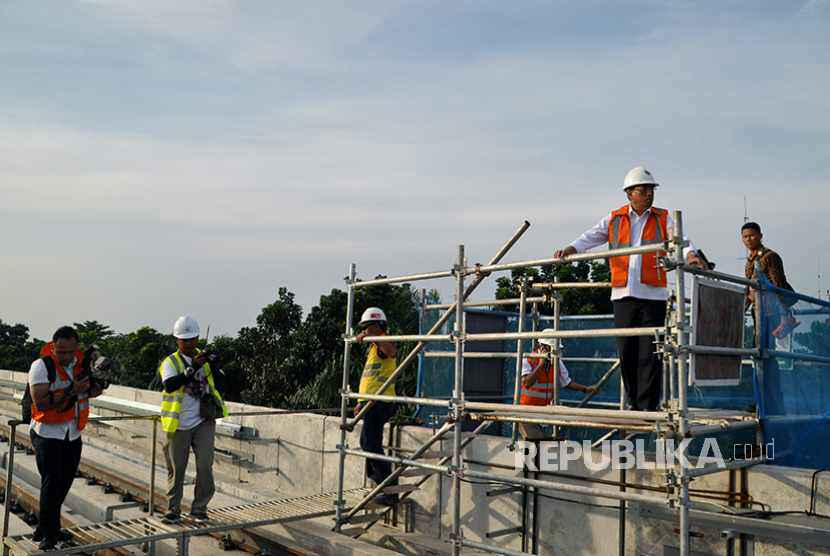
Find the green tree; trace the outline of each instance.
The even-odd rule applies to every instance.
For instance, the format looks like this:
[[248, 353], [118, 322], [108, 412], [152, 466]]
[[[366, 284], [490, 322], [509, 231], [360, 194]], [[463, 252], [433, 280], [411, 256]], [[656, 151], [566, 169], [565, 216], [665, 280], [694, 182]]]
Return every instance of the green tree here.
[[113, 359], [116, 364], [110, 377], [113, 382], [121, 385], [139, 388], [156, 388], [160, 383], [157, 370], [162, 359], [177, 349], [173, 336], [162, 334], [148, 325], [128, 334], [111, 335], [100, 340], [99, 344], [104, 354]]
[[811, 323], [810, 332], [796, 333], [795, 336], [796, 342], [805, 348], [809, 353], [826, 356], [830, 355], [830, 319], [823, 321], [817, 320]]
[[90, 321], [88, 320], [81, 323], [75, 322], [74, 326], [79, 336], [80, 343], [85, 346], [101, 343], [105, 339], [112, 337], [114, 333], [110, 326], [102, 324], [94, 320]]
[[[510, 277], [499, 277], [497, 281], [496, 299], [504, 299], [519, 298], [521, 279], [526, 276], [530, 284], [534, 282], [553, 282], [557, 276], [561, 282], [610, 282], [610, 269], [605, 261], [581, 261], [573, 264], [561, 265], [546, 265], [539, 268], [513, 269]], [[562, 315], [610, 314], [612, 310], [610, 299], [610, 288], [581, 288], [560, 290], [562, 297]], [[552, 305], [546, 303], [539, 306], [540, 313], [549, 315], [553, 313]], [[518, 306], [511, 306], [507, 309], [518, 310]]]
[[[343, 349], [342, 336], [345, 326], [345, 316], [347, 301], [346, 293], [335, 288], [330, 294], [321, 296], [319, 304], [313, 308], [295, 336], [296, 361], [303, 361], [306, 384], [288, 401], [292, 407], [338, 407], [340, 400], [339, 390], [342, 384], [343, 360]], [[376, 306], [382, 308], [387, 316], [390, 334], [413, 334], [418, 332], [418, 308], [420, 304], [419, 294], [413, 291], [409, 284], [375, 286], [356, 289], [354, 319], [355, 326], [365, 308]], [[354, 344], [351, 351], [349, 381], [352, 390], [357, 391], [368, 346]], [[397, 392], [414, 394], [417, 375], [415, 365], [410, 365], [396, 383]], [[398, 361], [405, 357], [415, 344], [406, 342], [398, 345]]]
[[265, 405], [282, 405], [301, 385], [295, 372], [297, 366], [291, 354], [292, 335], [302, 323], [302, 308], [294, 302], [294, 294], [282, 286], [278, 291], [276, 300], [262, 309], [254, 327], [245, 327], [240, 330], [237, 340], [237, 354], [242, 374], [247, 378], [242, 397], [246, 403]]
[[38, 357], [40, 349], [45, 342], [29, 337], [29, 328], [22, 324], [6, 324], [0, 318], [0, 368], [15, 371], [25, 372], [29, 370], [32, 361]]
[[220, 360], [221, 369], [224, 375], [221, 386], [223, 398], [228, 401], [240, 402], [244, 401], [242, 394], [248, 387], [247, 378], [241, 363], [242, 359], [238, 352], [238, 344], [237, 339], [229, 336], [218, 336], [209, 344], [208, 349], [219, 356]]

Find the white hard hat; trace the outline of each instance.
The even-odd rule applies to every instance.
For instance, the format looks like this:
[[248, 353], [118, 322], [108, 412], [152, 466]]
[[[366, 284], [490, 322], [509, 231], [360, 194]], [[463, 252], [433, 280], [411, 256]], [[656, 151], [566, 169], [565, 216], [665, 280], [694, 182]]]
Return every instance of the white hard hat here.
[[176, 321], [173, 328], [173, 336], [178, 339], [189, 339], [198, 338], [200, 334], [200, 328], [196, 319], [189, 315], [185, 315], [179, 317]]
[[379, 308], [375, 307], [370, 307], [363, 312], [359, 325], [362, 326], [374, 322], [386, 322], [387, 320], [386, 316], [383, 310]]
[[[546, 345], [552, 347], [554, 347], [556, 340], [555, 338], [541, 338], [538, 340], [539, 344]], [[555, 332], [555, 329], [551, 328], [547, 328], [541, 331], [544, 333]]]
[[655, 187], [659, 185], [655, 180], [652, 174], [647, 169], [642, 166], [637, 166], [629, 171], [625, 176], [623, 188], [625, 190], [631, 187], [639, 185], [650, 185]]

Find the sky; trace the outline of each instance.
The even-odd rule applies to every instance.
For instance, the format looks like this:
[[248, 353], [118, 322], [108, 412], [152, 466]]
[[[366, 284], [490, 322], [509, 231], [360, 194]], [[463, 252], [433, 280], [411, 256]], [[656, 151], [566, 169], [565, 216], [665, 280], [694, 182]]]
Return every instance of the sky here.
[[[526, 218], [533, 224], [506, 260], [545, 258], [626, 201], [620, 183], [629, 168], [643, 163], [660, 182], [655, 205], [683, 211], [687, 234], [723, 271], [742, 273], [744, 252], [739, 240], [746, 196], [750, 218], [763, 224], [766, 244], [781, 253], [795, 289], [816, 294], [822, 266], [830, 288], [829, 224], [823, 208], [830, 200], [830, 1], [522, 1], [421, 1], [301, 2], [206, 0], [6, 1], [0, 6], [0, 320], [25, 324], [41, 339], [68, 321], [99, 320], [124, 333], [146, 324], [167, 332], [178, 315], [191, 312], [213, 334], [232, 334], [249, 325], [284, 285], [307, 310], [342, 281], [352, 261], [362, 278], [448, 269], [460, 244], [465, 244], [470, 263], [485, 262]], [[452, 283], [423, 283], [451, 297]], [[492, 297], [493, 285], [481, 286], [479, 298]]]

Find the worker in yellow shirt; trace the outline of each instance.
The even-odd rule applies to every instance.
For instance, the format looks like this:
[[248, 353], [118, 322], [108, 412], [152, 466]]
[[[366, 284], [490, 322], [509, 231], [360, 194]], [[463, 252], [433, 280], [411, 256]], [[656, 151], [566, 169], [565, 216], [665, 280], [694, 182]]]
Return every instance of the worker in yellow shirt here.
[[[395, 387], [392, 383], [381, 393], [380, 388], [396, 369], [397, 345], [393, 342], [372, 342], [368, 350], [359, 388], [359, 393], [368, 394], [395, 395]], [[365, 414], [360, 439], [361, 450], [383, 455], [383, 432], [386, 424], [396, 412], [396, 405], [389, 402], [375, 402]], [[387, 329], [387, 317], [381, 308], [371, 307], [364, 311], [359, 324], [361, 331], [355, 338], [356, 343], [361, 343], [366, 336], [385, 336]], [[366, 459], [366, 471], [368, 478], [376, 484], [380, 483], [391, 474], [391, 466], [390, 462]], [[390, 504], [394, 501], [393, 497], [385, 495], [377, 498], [378, 502]], [[364, 399], [359, 399], [354, 412], [358, 412]]]

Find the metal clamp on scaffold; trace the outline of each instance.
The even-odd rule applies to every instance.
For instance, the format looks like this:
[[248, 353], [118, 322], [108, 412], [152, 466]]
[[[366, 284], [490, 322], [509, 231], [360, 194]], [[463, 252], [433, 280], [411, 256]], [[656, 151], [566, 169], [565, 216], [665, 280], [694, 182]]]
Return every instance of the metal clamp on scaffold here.
[[484, 278], [490, 275], [491, 273], [490, 271], [486, 271], [486, 272], [481, 270], [482, 266], [481, 263], [476, 263], [474, 267], [474, 274], [475, 274], [477, 278]]
[[681, 263], [679, 263], [673, 259], [667, 256], [661, 256], [657, 258], [657, 264], [665, 269], [667, 272], [675, 270]]
[[655, 434], [659, 437], [668, 434], [666, 433], [676, 434], [676, 428], [673, 423], [662, 423], [657, 420], [654, 425]]
[[675, 497], [675, 493], [676, 479], [675, 473], [672, 469], [668, 469], [664, 476], [665, 480], [664, 482], [666, 490], [667, 498], [667, 506], [672, 507], [672, 502]]
[[459, 550], [463, 549], [463, 532], [461, 532], [457, 535], [453, 532], [449, 532], [449, 538], [453, 547]]
[[463, 465], [457, 466], [454, 464], [448, 464], [448, 472], [450, 476], [454, 478], [456, 477], [463, 480], [465, 476]]
[[465, 402], [463, 398], [453, 398], [449, 400], [448, 413], [448, 422], [456, 422], [462, 419], [465, 408]]

